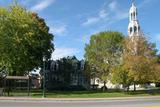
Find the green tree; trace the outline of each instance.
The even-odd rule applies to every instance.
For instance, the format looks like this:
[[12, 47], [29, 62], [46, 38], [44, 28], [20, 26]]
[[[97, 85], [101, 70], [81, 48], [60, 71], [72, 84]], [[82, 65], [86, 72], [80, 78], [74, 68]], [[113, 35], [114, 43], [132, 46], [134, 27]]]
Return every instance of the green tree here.
[[118, 65], [120, 66], [116, 66], [116, 67], [112, 69], [111, 78], [112, 83], [117, 84], [122, 84], [123, 88], [126, 89], [127, 87], [127, 91], [129, 91], [129, 87], [132, 83], [133, 79], [132, 81], [132, 78], [129, 77], [129, 72], [123, 68], [123, 65]]
[[[129, 78], [132, 78], [133, 82], [131, 82], [135, 85], [136, 84], [142, 84], [150, 82], [152, 82], [153, 74], [154, 67], [156, 63], [157, 59], [156, 54], [157, 50], [155, 49], [155, 45], [151, 43], [149, 43], [147, 39], [142, 35], [138, 35], [140, 36], [134, 36], [130, 38], [127, 38], [125, 42], [124, 50], [125, 50], [123, 54], [123, 69], [124, 69], [129, 72], [128, 73]], [[134, 90], [136, 90], [135, 88]]]
[[77, 66], [77, 61], [79, 61], [75, 58], [77, 57], [65, 57], [61, 59], [60, 60], [61, 64], [59, 64], [59, 71], [58, 71], [63, 79], [63, 81], [62, 82], [64, 87], [68, 87], [70, 85], [71, 79], [71, 74], [75, 72], [77, 69], [76, 64]]
[[84, 74], [88, 79], [92, 79], [90, 78], [94, 79], [94, 85], [95, 85], [96, 71], [95, 67], [94, 67], [91, 65], [86, 61], [85, 60], [84, 70]]
[[49, 29], [43, 19], [41, 18], [36, 14], [32, 12], [28, 11], [22, 7], [16, 4], [10, 6], [6, 8], [0, 8], [0, 57], [0, 65], [1, 69], [4, 65], [8, 70], [10, 75], [24, 75], [25, 71], [30, 71], [35, 68], [40, 66], [42, 63], [43, 58], [49, 59], [52, 52], [54, 50], [52, 40], [53, 42], [53, 35], [49, 33]]
[[109, 31], [110, 32], [101, 32], [97, 34], [91, 36], [90, 43], [86, 45], [85, 50], [85, 56], [86, 60], [92, 68], [96, 69], [97, 70], [91, 70], [91, 75], [92, 73], [92, 71], [96, 74], [97, 77], [101, 79], [104, 83], [104, 90], [106, 86], [107, 77], [111, 72], [112, 68], [118, 64], [119, 64], [122, 51], [123, 41], [124, 37], [121, 33], [117, 32], [113, 32]]

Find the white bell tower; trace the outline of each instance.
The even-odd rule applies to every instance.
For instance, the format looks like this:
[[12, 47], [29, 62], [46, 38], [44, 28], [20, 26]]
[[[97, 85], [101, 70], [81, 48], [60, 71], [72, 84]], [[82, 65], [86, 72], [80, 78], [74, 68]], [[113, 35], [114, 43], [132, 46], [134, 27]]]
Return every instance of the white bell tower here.
[[129, 19], [128, 32], [129, 37], [136, 36], [138, 36], [140, 33], [140, 27], [137, 17], [138, 12], [137, 14], [137, 9], [135, 5], [134, 1], [132, 1], [132, 5], [129, 12]]

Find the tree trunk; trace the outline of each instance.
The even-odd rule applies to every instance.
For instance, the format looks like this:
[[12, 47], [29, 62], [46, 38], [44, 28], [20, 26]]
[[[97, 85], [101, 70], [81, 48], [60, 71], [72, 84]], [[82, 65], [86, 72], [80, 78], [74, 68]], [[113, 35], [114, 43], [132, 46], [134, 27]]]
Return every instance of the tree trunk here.
[[123, 84], [123, 90], [129, 92], [130, 87], [131, 86], [127, 84]]
[[127, 85], [127, 91], [128, 93], [130, 88], [129, 87], [131, 86]]
[[93, 81], [93, 90], [97, 89], [96, 88], [95, 84], [96, 78], [94, 76]]
[[136, 91], [136, 85], [134, 81], [134, 91]]
[[104, 83], [104, 87], [103, 85], [102, 89], [104, 92], [107, 88], [106, 85], [106, 81], [102, 82]]
[[93, 85], [95, 85], [95, 76], [94, 78], [93, 82], [94, 81]]

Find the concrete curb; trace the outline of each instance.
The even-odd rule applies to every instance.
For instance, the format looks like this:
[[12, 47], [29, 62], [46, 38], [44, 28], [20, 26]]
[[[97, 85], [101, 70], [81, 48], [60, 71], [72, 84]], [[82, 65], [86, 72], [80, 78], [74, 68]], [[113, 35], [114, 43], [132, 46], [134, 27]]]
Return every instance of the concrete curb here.
[[55, 102], [60, 101], [109, 101], [113, 100], [117, 101], [121, 101], [126, 100], [124, 101], [129, 100], [145, 100], [143, 99], [148, 100], [152, 100], [156, 99], [160, 100], [160, 96], [144, 96], [142, 97], [122, 97], [106, 98], [39, 98], [23, 97], [0, 97], [0, 101], [31, 101], [33, 102], [37, 101], [44, 102], [52, 102], [57, 101]]

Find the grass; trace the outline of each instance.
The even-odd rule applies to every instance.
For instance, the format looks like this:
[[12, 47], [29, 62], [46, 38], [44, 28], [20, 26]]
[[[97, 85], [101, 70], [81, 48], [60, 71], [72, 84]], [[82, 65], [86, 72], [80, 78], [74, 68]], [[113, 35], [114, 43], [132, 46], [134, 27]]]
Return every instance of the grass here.
[[[149, 90], [147, 91], [145, 90], [133, 92], [133, 91], [128, 92], [113, 90], [109, 90], [104, 92], [100, 91], [60, 91], [46, 92], [46, 97], [49, 98], [102, 98], [119, 97], [126, 97], [143, 96], [153, 96], [160, 95], [160, 90]], [[19, 97], [26, 96], [29, 94], [26, 92], [19, 91], [15, 91], [10, 93], [10, 96], [14, 96]], [[36, 98], [41, 98], [42, 96], [42, 91], [38, 90], [40, 91], [32, 91], [30, 95], [31, 97]]]

